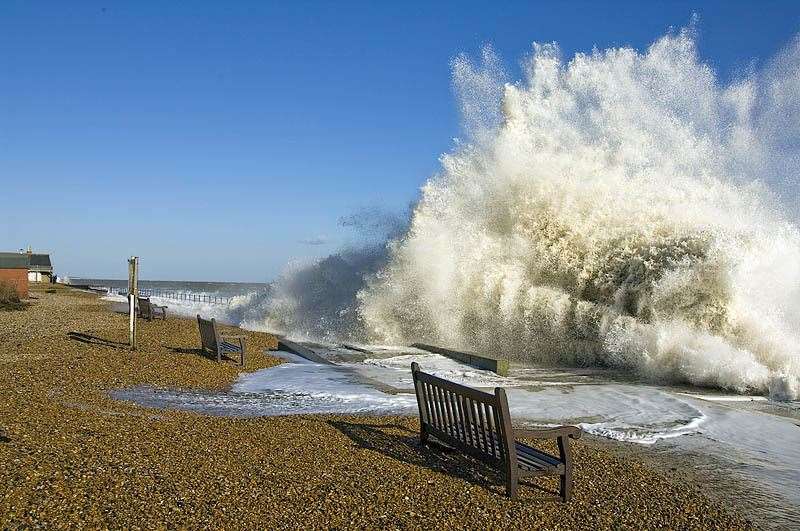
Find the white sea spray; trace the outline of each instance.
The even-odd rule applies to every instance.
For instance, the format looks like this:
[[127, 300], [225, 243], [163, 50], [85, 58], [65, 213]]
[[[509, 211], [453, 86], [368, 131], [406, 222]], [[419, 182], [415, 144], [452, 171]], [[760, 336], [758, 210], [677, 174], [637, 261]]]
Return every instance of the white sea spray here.
[[771, 393], [775, 398], [797, 399], [800, 374], [800, 292], [800, 234], [791, 214], [797, 174], [798, 128], [776, 128], [776, 123], [797, 126], [800, 82], [797, 41], [765, 71], [724, 86], [698, 57], [692, 32], [687, 30], [661, 38], [642, 54], [630, 48], [598, 50], [563, 61], [555, 44], [537, 45], [525, 64], [525, 80], [502, 84], [495, 57], [487, 49], [480, 67], [458, 57], [453, 68], [471, 139], [442, 157], [442, 171], [425, 185], [406, 234], [389, 244], [389, 261], [358, 293], [358, 311], [370, 339], [397, 344], [424, 339], [531, 361], [621, 367], [659, 382], [684, 382], [745, 392]]

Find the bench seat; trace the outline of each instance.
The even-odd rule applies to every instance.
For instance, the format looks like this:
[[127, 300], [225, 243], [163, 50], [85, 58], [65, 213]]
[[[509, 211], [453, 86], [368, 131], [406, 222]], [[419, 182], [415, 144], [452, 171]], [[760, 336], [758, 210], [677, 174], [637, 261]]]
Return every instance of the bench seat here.
[[[559, 474], [563, 472], [564, 468], [564, 464], [556, 457], [539, 450], [519, 441], [515, 441], [515, 448], [517, 456], [517, 465], [523, 475], [538, 475]], [[474, 424], [470, 425], [471, 430], [468, 430], [462, 423], [455, 423], [454, 426], [459, 434], [466, 436], [468, 431], [471, 431], [472, 439], [479, 439], [493, 445], [496, 452], [500, 451], [500, 443], [493, 434], [477, 425]]]
[[227, 342], [228, 341], [224, 341], [219, 344], [219, 348], [225, 352], [237, 352], [237, 353], [242, 349], [239, 345]]
[[559, 459], [520, 442], [516, 442], [515, 447], [517, 454], [517, 464], [520, 470], [526, 475], [536, 475], [559, 474], [563, 473], [565, 466]]

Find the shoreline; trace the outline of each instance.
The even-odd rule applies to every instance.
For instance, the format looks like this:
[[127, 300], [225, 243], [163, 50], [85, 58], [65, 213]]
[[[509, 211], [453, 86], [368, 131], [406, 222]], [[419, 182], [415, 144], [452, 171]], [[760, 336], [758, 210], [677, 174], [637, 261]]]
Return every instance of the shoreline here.
[[[141, 323], [140, 351], [132, 352], [122, 346], [127, 337], [126, 317], [114, 315], [99, 297], [62, 288], [55, 293], [36, 292], [27, 311], [0, 313], [0, 431], [0, 457], [13, 465], [0, 472], [9, 492], [0, 501], [0, 520], [3, 528], [41, 525], [124, 526], [290, 526], [299, 520], [312, 527], [403, 527], [424, 525], [513, 527], [518, 525], [618, 527], [753, 528], [740, 507], [727, 507], [729, 500], [713, 500], [700, 493], [703, 485], [681, 473], [668, 475], [632, 452], [625, 456], [625, 444], [588, 437], [575, 444], [576, 480], [574, 500], [565, 506], [532, 502], [533, 491], [526, 486], [517, 502], [500, 496], [501, 486], [490, 472], [454, 454], [442, 454], [416, 445], [416, 418], [355, 415], [307, 415], [251, 418], [217, 417], [182, 411], [151, 409], [112, 399], [108, 391], [138, 385], [216, 391], [230, 388], [241, 370], [197, 356], [196, 323], [172, 315], [164, 322]], [[238, 329], [249, 336], [246, 373], [277, 365], [281, 360], [261, 352], [278, 346], [271, 335]], [[68, 339], [65, 333], [75, 330], [99, 339], [88, 343]]]

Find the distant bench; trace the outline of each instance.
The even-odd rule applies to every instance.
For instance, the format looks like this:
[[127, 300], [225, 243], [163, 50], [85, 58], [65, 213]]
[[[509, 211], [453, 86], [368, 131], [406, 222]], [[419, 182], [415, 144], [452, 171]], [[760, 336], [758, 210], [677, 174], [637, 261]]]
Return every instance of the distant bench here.
[[152, 304], [149, 298], [142, 297], [138, 297], [139, 316], [147, 321], [151, 321], [159, 317], [164, 321], [166, 318], [166, 312], [167, 306], [164, 306]]
[[223, 356], [228, 357], [232, 354], [238, 354], [238, 361], [239, 365], [244, 366], [245, 362], [246, 340], [246, 336], [240, 335], [220, 334], [217, 329], [215, 319], [208, 320], [204, 319], [198, 314], [197, 318], [202, 347], [203, 351], [206, 351], [215, 356], [218, 362], [222, 361]]
[[[581, 430], [574, 426], [565, 426], [535, 430], [519, 430], [512, 427], [507, 398], [505, 390], [499, 387], [491, 394], [445, 380], [421, 371], [420, 366], [415, 362], [411, 365], [420, 418], [420, 439], [423, 444], [432, 436], [444, 443], [454, 447], [500, 470], [505, 474], [507, 495], [514, 499], [520, 478], [553, 475], [560, 475], [560, 487], [558, 499], [565, 502], [569, 500], [572, 484], [572, 465], [568, 438], [580, 438]], [[518, 441], [517, 438], [556, 439], [559, 450], [559, 457], [552, 456]]]

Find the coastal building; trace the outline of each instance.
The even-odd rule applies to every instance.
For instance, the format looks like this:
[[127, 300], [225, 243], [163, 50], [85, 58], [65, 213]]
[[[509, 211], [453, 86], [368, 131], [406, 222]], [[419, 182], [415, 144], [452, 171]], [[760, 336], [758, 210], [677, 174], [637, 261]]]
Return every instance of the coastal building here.
[[34, 253], [29, 246], [28, 251], [21, 250], [17, 252], [0, 252], [0, 280], [13, 284], [22, 298], [28, 298], [29, 282], [53, 282], [53, 268], [49, 254]]
[[27, 252], [28, 260], [28, 280], [31, 282], [51, 282], [53, 279], [53, 270], [49, 254], [33, 253], [30, 247]]
[[0, 281], [9, 283], [14, 286], [17, 292], [21, 298], [28, 298], [28, 276], [29, 258], [27, 254], [19, 253], [0, 252]]

